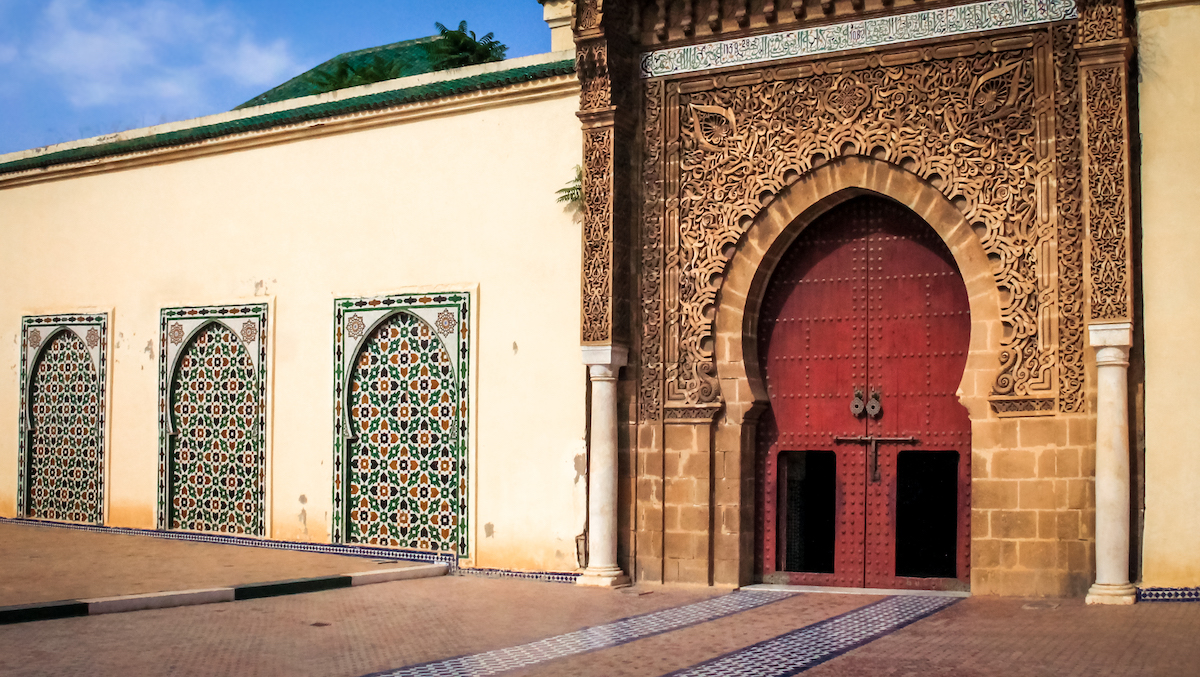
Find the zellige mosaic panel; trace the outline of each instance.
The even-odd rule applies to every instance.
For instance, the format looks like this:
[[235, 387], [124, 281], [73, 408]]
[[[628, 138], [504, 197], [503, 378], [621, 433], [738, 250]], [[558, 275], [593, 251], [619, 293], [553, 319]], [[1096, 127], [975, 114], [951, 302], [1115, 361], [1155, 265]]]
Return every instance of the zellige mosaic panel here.
[[103, 522], [107, 344], [107, 314], [31, 316], [22, 318], [22, 338], [18, 499], [18, 513], [26, 517], [98, 524]]
[[160, 326], [160, 436], [158, 528], [177, 529], [262, 536], [266, 533], [265, 515], [266, 469], [265, 447], [267, 303], [238, 306], [163, 309]]
[[335, 303], [335, 451], [334, 532], [336, 541], [467, 555], [469, 312], [469, 296], [465, 291], [424, 295], [401, 295], [363, 299], [338, 299]]

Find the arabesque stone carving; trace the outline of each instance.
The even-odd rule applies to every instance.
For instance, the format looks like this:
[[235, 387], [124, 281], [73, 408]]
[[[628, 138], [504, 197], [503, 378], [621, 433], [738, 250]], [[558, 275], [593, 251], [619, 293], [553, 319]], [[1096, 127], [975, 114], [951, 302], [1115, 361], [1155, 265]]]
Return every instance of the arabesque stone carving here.
[[1059, 273], [1058, 284], [1059, 324], [1059, 409], [1064, 412], [1083, 411], [1085, 379], [1084, 354], [1086, 343], [1084, 315], [1084, 296], [1081, 145], [1079, 136], [1080, 126], [1080, 109], [1078, 79], [1078, 56], [1073, 47], [1077, 34], [1076, 26], [1068, 24], [1053, 28], [1053, 42], [1056, 109], [1055, 133], [1056, 171], [1058, 195], [1055, 205], [1058, 215], [1058, 236], [1057, 241]]
[[[668, 82], [663, 114], [672, 119], [661, 143], [667, 157], [656, 163], [648, 152], [644, 169], [649, 177], [662, 166], [679, 174], [662, 178], [665, 190], [656, 213], [649, 198], [643, 216], [644, 228], [662, 215], [664, 322], [662, 366], [666, 388], [663, 400], [692, 404], [720, 401], [713, 359], [713, 320], [724, 269], [744, 231], [763, 205], [801, 174], [836, 157], [859, 154], [891, 162], [927, 180], [959, 208], [978, 234], [991, 260], [1003, 303], [1002, 363], [993, 390], [1000, 397], [1054, 398], [1057, 359], [1054, 273], [1060, 264], [1052, 246], [1059, 223], [1047, 205], [1055, 200], [1053, 133], [1039, 122], [1054, 118], [1056, 100], [1034, 96], [1054, 86], [1048, 29], [996, 49], [985, 41], [963, 43], [961, 50], [974, 53], [950, 59], [932, 59], [930, 51], [910, 52], [909, 63], [881, 66], [877, 57], [858, 59], [859, 67], [830, 67], [824, 62], [768, 67], [755, 72]], [[643, 382], [642, 398], [656, 400], [649, 380]], [[644, 352], [654, 336], [655, 328], [643, 329]], [[643, 352], [644, 365], [655, 366], [657, 354]], [[657, 238], [647, 237], [644, 246], [654, 247]], [[656, 96], [647, 94], [647, 106], [655, 105]], [[660, 142], [647, 136], [648, 150]]]

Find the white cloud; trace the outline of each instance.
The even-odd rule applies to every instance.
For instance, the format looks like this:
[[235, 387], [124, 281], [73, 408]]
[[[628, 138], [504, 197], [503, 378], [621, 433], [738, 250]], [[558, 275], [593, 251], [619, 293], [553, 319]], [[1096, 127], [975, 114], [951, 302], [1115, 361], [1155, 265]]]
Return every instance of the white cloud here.
[[63, 90], [68, 100], [74, 107], [115, 106], [188, 113], [209, 112], [218, 92], [252, 86], [265, 88], [283, 81], [301, 70], [285, 40], [266, 41], [255, 36], [243, 20], [227, 11], [206, 5], [203, 0], [135, 0], [123, 3], [86, 0], [50, 0], [31, 39], [32, 66]]

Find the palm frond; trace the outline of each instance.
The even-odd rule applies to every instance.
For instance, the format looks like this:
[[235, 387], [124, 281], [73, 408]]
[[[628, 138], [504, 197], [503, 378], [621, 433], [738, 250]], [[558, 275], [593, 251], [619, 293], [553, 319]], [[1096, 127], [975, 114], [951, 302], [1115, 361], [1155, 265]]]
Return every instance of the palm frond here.
[[439, 22], [434, 22], [441, 39], [431, 43], [427, 49], [430, 64], [434, 71], [502, 60], [506, 57], [507, 46], [495, 40], [494, 34], [490, 32], [478, 39], [475, 32], [468, 30], [467, 21], [461, 21], [457, 29], [452, 30]]
[[581, 205], [583, 196], [582, 185], [582, 169], [580, 165], [575, 165], [575, 177], [564, 187], [555, 192], [558, 197], [555, 202]]

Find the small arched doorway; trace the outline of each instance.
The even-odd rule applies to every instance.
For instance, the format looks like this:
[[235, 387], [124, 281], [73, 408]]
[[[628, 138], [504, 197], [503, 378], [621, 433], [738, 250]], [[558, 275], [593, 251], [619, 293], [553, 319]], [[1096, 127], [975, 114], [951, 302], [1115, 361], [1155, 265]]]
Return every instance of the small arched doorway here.
[[814, 220], [782, 256], [764, 293], [758, 326], [758, 355], [771, 406], [758, 427], [758, 549], [764, 581], [804, 584], [898, 588], [964, 588], [969, 580], [969, 545], [971, 422], [956, 393], [967, 361], [971, 330], [967, 291], [953, 257], [936, 232], [909, 209], [883, 197], [868, 195], [847, 200]]

